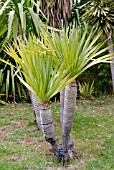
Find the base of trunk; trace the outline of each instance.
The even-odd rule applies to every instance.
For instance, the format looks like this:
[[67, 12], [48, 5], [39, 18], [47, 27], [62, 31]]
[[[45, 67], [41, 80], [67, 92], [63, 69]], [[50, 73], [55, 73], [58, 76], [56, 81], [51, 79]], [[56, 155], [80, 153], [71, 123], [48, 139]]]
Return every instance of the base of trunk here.
[[40, 111], [41, 125], [42, 131], [46, 140], [50, 145], [51, 150], [53, 153], [55, 157], [59, 157], [59, 151], [61, 148], [60, 144], [56, 141], [56, 139], [54, 131], [54, 127], [52, 115], [51, 108], [49, 104], [50, 103], [45, 103], [40, 106]]
[[55, 139], [51, 138], [46, 138], [45, 136], [46, 141], [50, 144], [50, 150], [53, 152], [54, 156], [54, 157], [59, 158], [59, 153], [62, 148], [61, 146]]
[[62, 135], [63, 145], [64, 148], [66, 148], [64, 149], [68, 151], [68, 156], [71, 158], [75, 157], [74, 156], [74, 143], [71, 137], [70, 136], [66, 136]]

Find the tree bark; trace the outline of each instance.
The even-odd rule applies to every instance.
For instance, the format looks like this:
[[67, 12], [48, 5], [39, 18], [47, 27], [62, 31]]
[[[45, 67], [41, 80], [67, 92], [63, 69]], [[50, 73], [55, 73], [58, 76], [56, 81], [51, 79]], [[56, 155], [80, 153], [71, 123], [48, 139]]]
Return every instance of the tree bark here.
[[39, 130], [42, 131], [41, 125], [40, 112], [40, 104], [37, 99], [33, 93], [30, 93], [32, 105], [34, 113], [35, 119], [36, 122]]
[[[112, 82], [113, 91], [112, 91], [114, 95], [114, 58], [113, 58], [111, 59], [112, 63], [110, 63], [111, 70]], [[110, 39], [109, 38], [107, 42], [108, 46], [109, 46], [113, 45], [112, 38], [111, 38]], [[114, 52], [114, 50], [113, 46], [108, 49], [109, 54], [113, 52]]]
[[75, 80], [69, 84], [65, 89], [64, 105], [63, 118], [62, 133], [63, 145], [66, 150], [68, 150], [68, 153], [71, 159], [73, 156], [73, 149], [74, 143], [70, 136], [70, 133], [72, 126], [74, 115], [76, 108], [76, 103], [77, 89], [76, 82]]
[[52, 1], [46, 0], [42, 0], [42, 10], [44, 14], [45, 14], [49, 21], [49, 25], [55, 27], [55, 28], [59, 28], [61, 29], [66, 23], [70, 17], [71, 12], [72, 8], [72, 0], [60, 0]]
[[60, 117], [61, 125], [63, 122], [63, 118], [64, 104], [64, 99], [65, 89], [63, 89], [60, 93]]
[[59, 157], [59, 151], [61, 148], [57, 141], [56, 140], [55, 134], [54, 131], [54, 127], [52, 115], [51, 108], [49, 104], [47, 103], [43, 104], [40, 106], [40, 113], [41, 123], [42, 131], [47, 142], [50, 144], [52, 152], [54, 153], [54, 156]]

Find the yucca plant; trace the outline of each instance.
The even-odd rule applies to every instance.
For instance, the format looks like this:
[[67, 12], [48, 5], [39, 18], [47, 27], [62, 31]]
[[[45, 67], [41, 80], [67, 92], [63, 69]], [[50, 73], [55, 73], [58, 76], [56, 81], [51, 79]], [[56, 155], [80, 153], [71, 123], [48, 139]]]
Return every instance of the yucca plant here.
[[[96, 44], [98, 40], [102, 33], [101, 32], [96, 36], [92, 30], [88, 36], [88, 29], [83, 30], [73, 27], [71, 29], [66, 31], [64, 30], [60, 31], [59, 33], [53, 32], [52, 33], [41, 30], [44, 34], [43, 41], [41, 39], [31, 38], [24, 43], [24, 41], [18, 41], [18, 45], [15, 46], [18, 52], [18, 55], [15, 51], [10, 45], [6, 48], [6, 52], [21, 66], [17, 68], [16, 73], [21, 82], [35, 95], [40, 104], [40, 114], [41, 124], [42, 130], [47, 141], [52, 144], [52, 149], [54, 153], [58, 154], [59, 147], [57, 145], [54, 132], [54, 128], [52, 118], [50, 107], [49, 100], [52, 97], [60, 91], [65, 88], [64, 102], [64, 106], [62, 126], [62, 134], [64, 147], [68, 152], [71, 157], [72, 155], [73, 140], [70, 137], [70, 133], [72, 125], [76, 104], [76, 83], [75, 78], [79, 76], [83, 72], [87, 69], [96, 64], [101, 62], [105, 62], [111, 58], [113, 54], [103, 54], [107, 51], [108, 47], [102, 49], [105, 42]], [[19, 75], [18, 72], [21, 71], [20, 67], [22, 68], [22, 72], [25, 78], [25, 82]]]
[[[65, 64], [65, 69], [68, 69], [68, 74], [72, 77], [78, 77], [81, 73], [85, 71], [92, 66], [101, 62], [105, 62], [110, 59], [113, 55], [114, 54], [104, 54], [108, 49], [110, 47], [103, 48], [105, 41], [101, 43], [97, 43], [97, 42], [100, 37], [102, 33], [102, 32], [97, 33], [99, 34], [93, 34], [96, 33], [92, 30], [91, 30], [88, 35], [88, 28], [86, 27], [83, 29], [78, 29], [78, 27], [72, 26], [72, 27], [66, 30], [61, 31], [60, 33], [56, 33], [54, 32], [50, 35], [49, 33], [45, 32], [44, 33], [44, 44], [39, 45], [43, 48], [42, 49], [46, 51], [50, 51], [53, 56], [53, 60], [59, 59], [58, 60], [60, 65], [63, 61]], [[65, 89], [64, 97], [61, 98], [65, 101], [63, 101], [62, 115], [61, 117], [62, 123], [62, 134], [64, 147], [68, 150], [70, 156], [71, 155], [72, 157], [72, 150], [73, 142], [71, 138], [70, 137], [70, 133], [72, 125], [75, 110], [76, 104], [76, 96], [77, 92], [76, 87], [76, 82], [75, 80], [69, 84]]]
[[92, 82], [91, 86], [90, 84], [86, 82], [82, 83], [79, 82], [78, 84], [79, 88], [80, 97], [85, 98], [91, 98], [94, 91], [94, 82]]
[[[43, 52], [39, 49], [38, 48], [37, 43], [38, 42], [34, 43], [34, 38], [29, 38], [29, 40], [24, 43], [24, 41], [17, 40], [19, 45], [15, 44], [15, 48], [18, 52], [18, 53], [13, 49], [11, 45], [8, 45], [5, 50], [7, 54], [11, 56], [18, 64], [20, 66], [16, 67], [8, 62], [6, 62], [14, 67], [16, 72], [15, 73], [20, 80], [36, 97], [40, 104], [40, 111], [41, 127], [46, 140], [47, 141], [51, 144], [52, 150], [57, 157], [59, 154], [59, 149], [60, 149], [55, 137], [54, 130], [52, 115], [49, 101], [51, 97], [52, 97], [66, 87], [72, 80], [73, 79], [69, 77], [68, 70], [64, 69], [64, 63], [59, 64], [58, 59], [55, 66], [53, 63], [53, 56], [50, 55], [52, 54], [47, 52]], [[19, 74], [20, 72], [22, 73], [25, 79], [25, 80], [21, 78]]]

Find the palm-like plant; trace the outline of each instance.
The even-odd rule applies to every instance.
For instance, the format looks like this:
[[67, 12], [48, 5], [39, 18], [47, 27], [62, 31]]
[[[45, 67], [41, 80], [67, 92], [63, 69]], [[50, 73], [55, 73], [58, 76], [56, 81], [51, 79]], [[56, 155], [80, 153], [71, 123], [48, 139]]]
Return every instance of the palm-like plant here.
[[[96, 44], [98, 40], [102, 33], [101, 32], [96, 36], [92, 30], [88, 36], [88, 29], [82, 30], [74, 27], [69, 30], [71, 32], [62, 30], [60, 33], [52, 32], [52, 34], [43, 30], [44, 29], [40, 30], [44, 33], [43, 42], [41, 39], [31, 38], [25, 42], [19, 40], [15, 47], [17, 49], [18, 53], [9, 45], [6, 49], [7, 54], [14, 58], [19, 65], [21, 66], [17, 68], [16, 73], [21, 82], [35, 95], [40, 104], [40, 114], [41, 124], [42, 130], [47, 141], [52, 145], [52, 149], [54, 153], [58, 154], [60, 148], [55, 139], [54, 129], [52, 117], [49, 100], [52, 97], [63, 89], [65, 88], [64, 111], [63, 110], [62, 134], [64, 147], [68, 150], [70, 156], [72, 153], [72, 148], [73, 142], [70, 137], [70, 133], [72, 125], [75, 110], [76, 102], [76, 83], [75, 78], [87, 69], [92, 66], [98, 63], [103, 62], [110, 59], [113, 56], [110, 54], [104, 54], [109, 47], [102, 49], [105, 42]], [[21, 70], [26, 80], [24, 80], [20, 77], [18, 73]]]
[[[113, 0], [100, 0], [98, 1], [94, 1], [89, 5], [85, 8], [85, 12], [83, 16], [83, 21], [84, 21], [89, 24], [88, 25], [94, 29], [98, 32], [98, 31], [102, 30], [104, 35], [106, 35], [107, 39], [107, 43], [109, 47], [111, 45], [113, 44], [112, 40], [114, 25], [114, 4]], [[112, 81], [113, 89], [113, 94], [114, 92], [114, 59], [112, 59], [111, 68]], [[108, 47], [109, 54], [110, 53], [114, 52], [114, 49], [112, 45], [109, 49]]]
[[[37, 43], [35, 44], [33, 39], [30, 38], [25, 44], [24, 41], [18, 41], [18, 45], [16, 44], [15, 48], [17, 49], [18, 53], [13, 49], [10, 45], [6, 47], [6, 53], [12, 57], [19, 65], [16, 70], [17, 70], [15, 74], [17, 74], [17, 76], [20, 80], [36, 97], [40, 104], [40, 111], [41, 127], [46, 140], [47, 141], [51, 144], [52, 150], [58, 157], [59, 151], [59, 146], [56, 140], [54, 132], [54, 128], [49, 99], [59, 92], [69, 84], [72, 80], [69, 75], [67, 70], [63, 68], [65, 67], [63, 62], [61, 66], [57, 60], [56, 65], [53, 64], [53, 60], [51, 54], [52, 53], [42, 52], [42, 51], [38, 49]], [[25, 80], [20, 77], [19, 73], [20, 71], [22, 72], [25, 79]], [[15, 66], [12, 67], [16, 68]]]
[[82, 98], [91, 98], [94, 91], [94, 80], [90, 86], [90, 84], [85, 82], [81, 84], [80, 82], [78, 83], [80, 95]]
[[[65, 64], [65, 69], [68, 69], [68, 73], [73, 79], [79, 76], [81, 73], [85, 71], [92, 66], [101, 62], [104, 62], [112, 57], [113, 54], [104, 54], [104, 52], [106, 52], [109, 47], [103, 48], [103, 46], [105, 42], [101, 43], [97, 43], [97, 41], [100, 37], [102, 33], [103, 32], [100, 32], [96, 35], [94, 35], [94, 31], [93, 30], [88, 34], [88, 29], [86, 28], [83, 30], [76, 28], [73, 25], [73, 28], [71, 28], [65, 31], [63, 29], [60, 34], [56, 33], [52, 33], [52, 35], [48, 34], [49, 33], [44, 32], [44, 48], [42, 44], [41, 43], [42, 49], [48, 51], [46, 52], [51, 51], [54, 60], [58, 59], [60, 65], [63, 61]], [[73, 142], [71, 138], [70, 137], [70, 133], [72, 125], [75, 110], [76, 104], [76, 92], [77, 94], [76, 86], [76, 82], [75, 80], [70, 83], [70, 84], [66, 86], [65, 90], [64, 99], [64, 108], [60, 109], [63, 111], [61, 121], [62, 119], [62, 134], [64, 147], [69, 151], [69, 155], [72, 155], [72, 150]]]

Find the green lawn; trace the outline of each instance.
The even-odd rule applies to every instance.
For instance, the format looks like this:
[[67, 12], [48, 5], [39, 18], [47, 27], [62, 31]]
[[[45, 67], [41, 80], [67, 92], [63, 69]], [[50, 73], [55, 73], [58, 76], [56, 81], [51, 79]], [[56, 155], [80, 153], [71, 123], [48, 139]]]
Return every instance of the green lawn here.
[[[8, 106], [0, 106], [0, 170], [41, 170], [50, 169], [48, 170], [65, 169], [62, 167], [62, 163], [53, 158], [49, 150], [49, 146], [45, 141], [40, 131], [38, 131], [37, 127], [34, 123], [34, 118], [32, 109], [30, 104], [25, 103], [21, 104], [17, 104]], [[75, 146], [76, 158], [72, 160], [67, 163], [65, 168], [83, 170], [114, 170], [114, 97], [109, 96], [107, 97], [97, 98], [93, 100], [77, 100], [77, 108], [73, 124], [73, 128], [71, 134], [75, 142]], [[52, 105], [55, 128], [57, 138], [61, 143], [61, 131], [59, 109], [59, 105], [55, 104]]]

